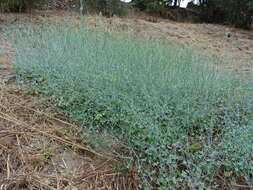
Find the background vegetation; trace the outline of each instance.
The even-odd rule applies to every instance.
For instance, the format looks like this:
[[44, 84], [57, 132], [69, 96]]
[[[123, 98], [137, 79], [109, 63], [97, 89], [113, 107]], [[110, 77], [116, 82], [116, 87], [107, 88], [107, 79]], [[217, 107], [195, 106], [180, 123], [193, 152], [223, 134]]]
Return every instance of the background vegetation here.
[[[230, 24], [237, 27], [248, 29], [252, 26], [253, 6], [253, 0], [222, 0], [224, 1], [216, 0], [199, 0], [199, 6], [193, 6], [191, 2], [191, 11], [187, 10], [182, 11], [179, 7], [182, 0], [133, 0], [131, 4], [129, 5], [118, 0], [74, 0], [75, 4], [78, 6], [83, 3], [83, 13], [101, 13], [106, 16], [110, 17], [114, 15], [120, 15], [118, 16], [126, 15], [131, 5], [138, 8], [143, 11], [147, 11], [151, 13], [155, 13], [167, 18], [180, 18], [180, 22], [183, 19], [177, 14], [181, 14], [185, 17], [189, 17], [189, 15], [184, 13], [187, 12], [192, 13], [194, 18], [198, 12], [199, 19], [192, 19], [194, 20], [201, 20], [202, 22], [206, 22], [226, 24]], [[1, 11], [8, 11], [21, 12], [29, 10], [40, 1], [45, 3], [48, 0], [5, 0], [0, 2], [0, 7]], [[173, 10], [173, 9], [177, 8], [177, 11]]]
[[4, 0], [0, 1], [0, 12], [24, 12], [29, 11], [38, 3], [44, 1], [42, 0]]
[[[198, 12], [199, 12], [199, 16], [203, 22], [219, 23], [226, 24], [230, 24], [237, 27], [246, 28], [246, 29], [250, 28], [252, 23], [253, 9], [253, 0], [221, 0], [223, 1], [217, 0], [199, 0], [199, 6], [192, 6], [191, 8]], [[180, 4], [183, 0], [174, 0], [176, 1], [168, 0], [133, 0], [134, 4], [142, 10], [144, 10], [161, 13], [171, 11], [171, 9], [179, 8]], [[192, 3], [189, 4], [192, 5]]]
[[[86, 130], [105, 135], [111, 135], [137, 154], [127, 156], [125, 152], [124, 156], [127, 161], [137, 167], [139, 174], [143, 179], [143, 189], [159, 188], [159, 190], [178, 189], [214, 189], [222, 186], [233, 190], [238, 183], [252, 187], [253, 175], [253, 138], [252, 115], [253, 111], [252, 88], [252, 81], [234, 78], [220, 73], [210, 65], [211, 60], [199, 56], [191, 50], [180, 48], [157, 41], [135, 39], [127, 36], [113, 36], [107, 33], [90, 31], [83, 26], [79, 28], [49, 26], [43, 29], [29, 29], [18, 31], [14, 43], [16, 51], [16, 67], [18, 71], [20, 81], [29, 84], [32, 92], [39, 92], [50, 96], [53, 103], [73, 119], [79, 121]], [[134, 162], [130, 162], [132, 156]]]
[[205, 0], [207, 1], [203, 1], [201, 5], [200, 5], [202, 13], [202, 19], [205, 21], [211, 22], [220, 23], [224, 24], [225, 23], [233, 25], [237, 27], [244, 28], [246, 29], [251, 27], [252, 22], [253, 10], [253, 0], [240, 0], [242, 1], [234, 0], [225, 0], [221, 1], [217, 0]]
[[115, 15], [121, 16], [126, 15], [127, 11], [128, 5], [118, 0], [87, 0], [85, 1], [84, 2], [84, 13], [100, 13], [100, 12], [104, 15], [108, 17]]

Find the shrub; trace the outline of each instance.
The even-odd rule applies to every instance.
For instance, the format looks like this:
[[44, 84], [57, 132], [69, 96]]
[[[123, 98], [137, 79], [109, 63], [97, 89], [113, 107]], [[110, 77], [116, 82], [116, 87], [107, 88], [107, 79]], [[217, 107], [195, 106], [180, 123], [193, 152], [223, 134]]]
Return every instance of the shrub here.
[[161, 1], [152, 1], [148, 2], [144, 5], [146, 5], [146, 10], [151, 13], [157, 13], [161, 15], [163, 15], [168, 11], [166, 7], [165, 7], [163, 2]]
[[114, 15], [123, 16], [127, 14], [127, 10], [128, 6], [124, 3], [123, 3], [119, 0], [86, 0], [88, 1], [84, 1], [84, 11], [88, 12], [89, 13], [100, 13], [100, 12], [105, 16], [106, 16], [110, 17]]
[[40, 1], [38, 0], [4, 0], [0, 2], [0, 9], [1, 9], [0, 11], [5, 12], [23, 12], [28, 11], [34, 6], [36, 6], [34, 5]]
[[229, 189], [234, 189], [233, 185], [237, 183], [250, 186], [252, 181], [253, 166], [252, 144], [253, 140], [252, 131], [252, 82], [241, 79], [233, 78], [228, 75], [222, 74], [212, 67], [211, 60], [197, 55], [194, 51], [155, 41], [136, 39], [125, 36], [113, 36], [107, 33], [90, 31], [83, 28], [77, 29], [51, 27], [47, 29], [19, 31], [14, 44], [16, 51], [16, 67], [21, 81], [26, 82], [31, 89], [51, 96], [52, 102], [60, 109], [68, 114], [71, 118], [80, 122], [84, 128], [100, 134], [109, 133], [135, 151], [139, 165], [139, 173], [143, 178], [143, 189], [150, 189], [156, 186], [159, 190], [168, 189], [212, 189], [225, 186]]
[[222, 0], [224, 1], [216, 0], [207, 0], [201, 5], [202, 11], [202, 17], [204, 21], [229, 24], [238, 27], [248, 29], [251, 27], [251, 18], [253, 14], [253, 1], [251, 0], [243, 0], [239, 1], [231, 0]]

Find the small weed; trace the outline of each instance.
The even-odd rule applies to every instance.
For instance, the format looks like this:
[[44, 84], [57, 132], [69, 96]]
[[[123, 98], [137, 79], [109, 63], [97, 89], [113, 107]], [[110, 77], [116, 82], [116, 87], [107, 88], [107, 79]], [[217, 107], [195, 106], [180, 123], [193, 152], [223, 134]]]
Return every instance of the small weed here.
[[45, 151], [43, 156], [44, 158], [44, 162], [46, 163], [51, 160], [51, 159], [53, 156], [53, 151], [50, 149], [49, 149]]

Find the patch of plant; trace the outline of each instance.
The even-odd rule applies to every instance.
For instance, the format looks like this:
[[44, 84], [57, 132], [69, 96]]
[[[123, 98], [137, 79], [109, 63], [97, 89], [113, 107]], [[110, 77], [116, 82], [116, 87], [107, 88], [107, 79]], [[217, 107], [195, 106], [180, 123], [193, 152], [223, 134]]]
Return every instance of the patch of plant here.
[[234, 189], [235, 185], [240, 184], [252, 187], [253, 159], [252, 143], [253, 139], [252, 112], [252, 81], [234, 78], [229, 75], [219, 73], [210, 60], [199, 55], [192, 50], [154, 40], [138, 39], [127, 36], [114, 36], [107, 33], [90, 31], [84, 27], [76, 28], [50, 26], [45, 29], [38, 30], [27, 29], [22, 32], [17, 32], [14, 45], [16, 49], [16, 67], [21, 81], [27, 83], [31, 89], [50, 96], [53, 103], [73, 119], [82, 123], [83, 127], [99, 134], [106, 133], [112, 135], [135, 151], [138, 161], [141, 165], [139, 173], [143, 179], [142, 189], [151, 189], [156, 187], [160, 190], [175, 189], [212, 189], [224, 186]]

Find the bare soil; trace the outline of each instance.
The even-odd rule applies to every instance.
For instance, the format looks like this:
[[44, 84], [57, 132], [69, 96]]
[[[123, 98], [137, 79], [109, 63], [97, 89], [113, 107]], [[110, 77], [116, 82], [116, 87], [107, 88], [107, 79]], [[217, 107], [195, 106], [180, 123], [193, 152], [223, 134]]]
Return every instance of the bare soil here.
[[[31, 15], [27, 14], [4, 14], [0, 15], [0, 190], [25, 189], [36, 189], [40, 190], [55, 189], [59, 190], [94, 189], [138, 189], [137, 184], [137, 178], [132, 172], [118, 172], [115, 165], [119, 165], [119, 161], [105, 154], [100, 154], [90, 149], [83, 143], [85, 139], [81, 138], [83, 131], [78, 128], [78, 124], [70, 121], [67, 116], [58, 112], [47, 102], [46, 98], [36, 94], [28, 94], [24, 87], [15, 82], [15, 71], [11, 65], [15, 53], [9, 42], [9, 34], [11, 25], [21, 25], [25, 23], [32, 23], [36, 24], [45, 22], [58, 23], [70, 22], [75, 25], [79, 25], [82, 19], [78, 14], [61, 11], [37, 11]], [[85, 19], [89, 27], [106, 30], [112, 32], [127, 33], [137, 36], [155, 37], [174, 42], [183, 46], [195, 48], [200, 51], [204, 51], [206, 55], [217, 59], [221, 65], [232, 70], [233, 72], [248, 76], [252, 76], [253, 50], [253, 31], [246, 31], [218, 25], [202, 24], [178, 23], [163, 19], [150, 17], [146, 15], [137, 15], [127, 18], [105, 18], [98, 15], [96, 16], [86, 16]], [[225, 37], [225, 32], [232, 32], [231, 38]]]

